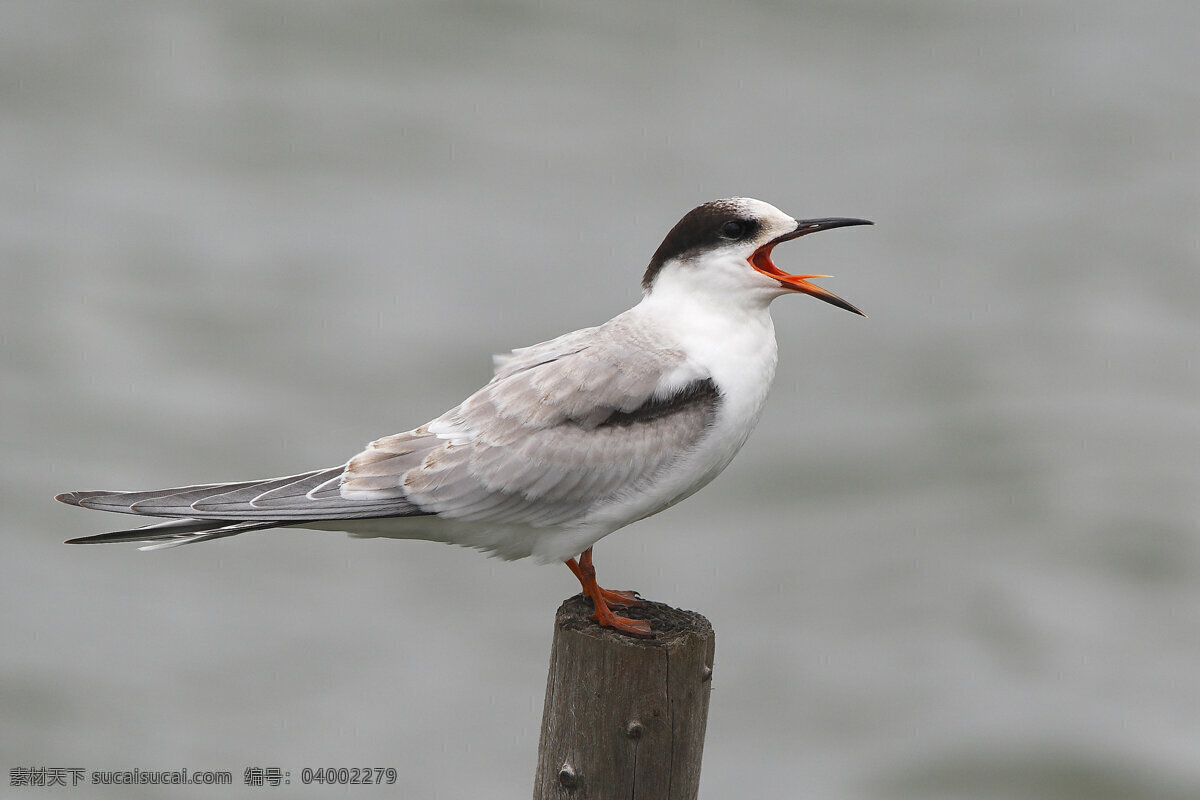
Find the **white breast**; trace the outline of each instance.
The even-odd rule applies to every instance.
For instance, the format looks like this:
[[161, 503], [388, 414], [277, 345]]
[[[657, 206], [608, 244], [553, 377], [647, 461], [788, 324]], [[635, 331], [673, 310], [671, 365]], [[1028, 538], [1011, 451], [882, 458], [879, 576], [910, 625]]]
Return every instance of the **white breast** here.
[[772, 322], [765, 303], [751, 303], [744, 306], [731, 305], [726, 297], [708, 297], [691, 289], [677, 293], [664, 291], [661, 285], [624, 316], [650, 329], [667, 346], [680, 349], [687, 354], [689, 372], [711, 376], [722, 394], [716, 417], [705, 438], [676, 461], [651, 484], [594, 509], [575, 526], [577, 533], [597, 534], [596, 539], [631, 522], [644, 518], [688, 497], [715, 478], [725, 468], [745, 442], [761, 414], [777, 365], [777, 347]]

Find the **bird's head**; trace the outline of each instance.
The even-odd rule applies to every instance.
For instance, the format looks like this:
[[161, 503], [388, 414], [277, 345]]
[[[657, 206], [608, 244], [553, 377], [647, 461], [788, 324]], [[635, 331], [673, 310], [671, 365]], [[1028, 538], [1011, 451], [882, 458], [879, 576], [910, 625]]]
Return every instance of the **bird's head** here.
[[830, 275], [792, 275], [781, 270], [772, 262], [771, 253], [777, 244], [818, 231], [837, 227], [874, 224], [867, 220], [851, 218], [794, 219], [767, 203], [749, 198], [730, 198], [708, 202], [690, 211], [671, 229], [654, 255], [641, 282], [646, 292], [651, 292], [660, 279], [680, 279], [720, 291], [749, 293], [769, 300], [784, 294], [797, 292], [811, 295], [846, 310], [865, 316], [859, 309], [832, 293], [808, 281]]

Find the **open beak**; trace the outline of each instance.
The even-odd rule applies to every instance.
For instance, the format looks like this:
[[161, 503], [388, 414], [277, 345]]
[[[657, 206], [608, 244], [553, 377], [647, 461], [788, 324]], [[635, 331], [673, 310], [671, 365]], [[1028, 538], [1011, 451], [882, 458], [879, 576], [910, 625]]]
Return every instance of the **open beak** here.
[[853, 313], [866, 316], [861, 310], [831, 292], [808, 282], [808, 279], [831, 277], [827, 275], [790, 275], [779, 269], [771, 260], [771, 252], [776, 245], [818, 231], [839, 227], [861, 225], [873, 225], [871, 221], [853, 218], [824, 218], [818, 219], [798, 220], [796, 229], [774, 239], [755, 250], [748, 260], [755, 270], [778, 281], [786, 288], [810, 295]]

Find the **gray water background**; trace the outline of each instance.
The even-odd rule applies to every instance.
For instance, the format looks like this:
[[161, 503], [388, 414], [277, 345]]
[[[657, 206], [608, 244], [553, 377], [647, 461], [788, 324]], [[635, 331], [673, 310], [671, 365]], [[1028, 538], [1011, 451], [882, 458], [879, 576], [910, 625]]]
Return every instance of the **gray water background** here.
[[291, 771], [292, 786], [259, 795], [377, 797], [383, 789], [298, 786], [303, 766], [395, 766], [406, 798], [523, 798], [530, 793], [554, 608], [578, 587], [565, 568], [493, 561], [462, 549], [307, 532], [260, 533], [166, 552], [63, 547], [62, 539], [117, 528], [121, 520], [53, 503], [64, 489], [135, 488], [274, 475], [340, 463], [369, 439], [417, 425], [451, 406], [487, 379], [491, 353], [602, 321], [637, 301], [639, 274], [666, 230], [690, 207], [717, 196], [755, 195], [797, 216], [862, 215], [879, 224], [809, 237], [776, 252], [784, 270], [835, 273], [825, 284], [869, 312], [865, 320], [801, 296], [778, 301], [779, 376], [758, 431], [722, 478], [682, 506], [609, 537], [596, 550], [602, 581], [707, 614], [718, 632], [717, 659], [701, 790], [703, 798], [1200, 798], [1200, 147], [1200, 4], [1186, 0], [1137, 2], [493, 3], [295, 3], [255, 1], [202, 3], [8, 2], [0, 6], [0, 340], [3, 344], [0, 575], [0, 796], [242, 797], [246, 788], [10, 790], [6, 771], [15, 766], [232, 770], [274, 765]]

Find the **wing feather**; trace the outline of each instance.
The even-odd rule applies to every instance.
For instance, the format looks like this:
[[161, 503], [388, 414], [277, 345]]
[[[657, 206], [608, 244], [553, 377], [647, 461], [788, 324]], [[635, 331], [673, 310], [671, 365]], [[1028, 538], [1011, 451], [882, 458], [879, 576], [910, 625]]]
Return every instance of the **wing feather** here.
[[143, 515], [180, 518], [156, 527], [107, 534], [78, 541], [150, 541], [154, 547], [191, 543], [266, 527], [341, 520], [436, 514], [446, 518], [544, 527], [567, 524], [585, 517], [591, 507], [644, 487], [704, 439], [718, 412], [721, 396], [710, 376], [678, 350], [660, 341], [624, 314], [597, 328], [586, 329], [498, 358], [494, 378], [464, 402], [423, 427], [375, 440], [344, 466], [264, 480], [195, 485], [144, 492], [72, 492], [57, 499], [83, 507]]
[[384, 497], [356, 500], [345, 498], [338, 490], [338, 480], [345, 468], [337, 467], [287, 477], [253, 481], [179, 487], [146, 492], [94, 491], [69, 493], [57, 496], [60, 501], [86, 508], [149, 516], [252, 521], [276, 520], [280, 525], [308, 521], [418, 515], [428, 513], [401, 497]]
[[[520, 350], [499, 363], [494, 379], [467, 400], [421, 429], [379, 440], [349, 462], [342, 480], [342, 494], [363, 498], [399, 492], [418, 506], [448, 518], [545, 526], [562, 524], [583, 516], [591, 506], [643, 486], [702, 439], [715, 416], [721, 396], [706, 372], [688, 363], [681, 351], [655, 344], [645, 332], [619, 317], [608, 324]], [[417, 446], [413, 440], [436, 436], [436, 444]]]

